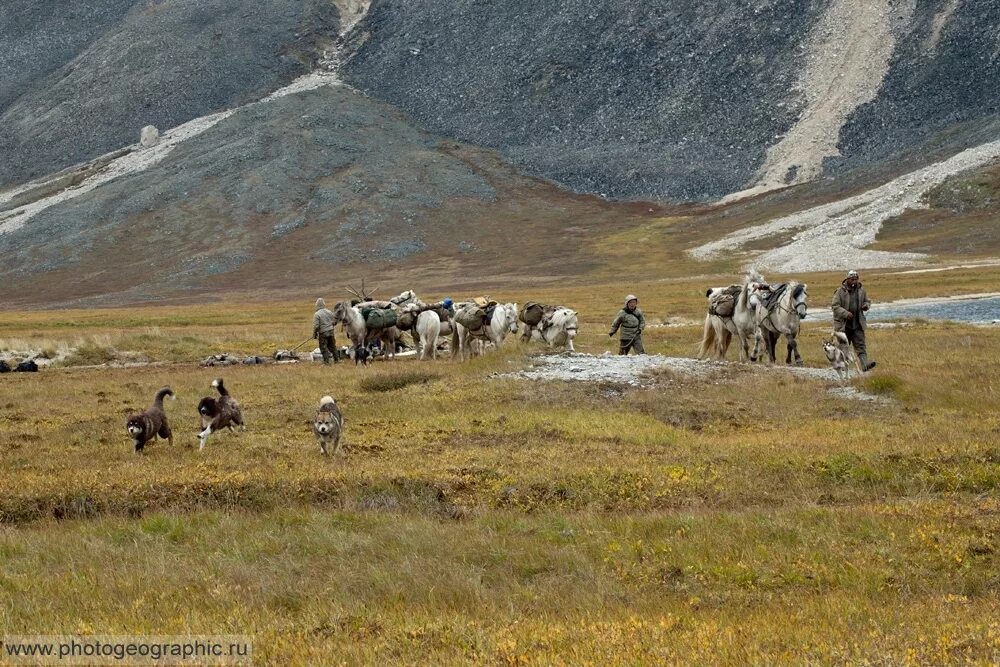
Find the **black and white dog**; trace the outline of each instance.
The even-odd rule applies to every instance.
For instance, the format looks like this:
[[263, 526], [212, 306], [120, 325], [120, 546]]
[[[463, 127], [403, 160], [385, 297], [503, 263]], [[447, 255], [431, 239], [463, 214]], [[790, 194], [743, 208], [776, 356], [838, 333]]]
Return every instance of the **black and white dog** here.
[[368, 365], [373, 356], [371, 349], [365, 345], [358, 345], [353, 348], [353, 356], [356, 365]]
[[241, 430], [245, 430], [245, 424], [240, 406], [237, 402], [229, 393], [221, 377], [211, 383], [212, 387], [216, 388], [219, 394], [219, 398], [205, 397], [199, 402], [198, 411], [201, 416], [203, 430], [199, 433], [200, 445], [199, 449], [203, 450], [208, 437], [214, 432], [226, 428], [233, 432], [235, 426], [239, 426]]

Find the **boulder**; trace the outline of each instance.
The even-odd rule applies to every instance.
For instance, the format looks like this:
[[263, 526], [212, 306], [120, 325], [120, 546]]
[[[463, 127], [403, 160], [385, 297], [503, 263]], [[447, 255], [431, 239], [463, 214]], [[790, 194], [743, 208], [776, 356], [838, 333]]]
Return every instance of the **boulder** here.
[[160, 139], [160, 134], [158, 129], [152, 125], [148, 125], [143, 127], [140, 133], [140, 146], [144, 148], [152, 147], [158, 144]]

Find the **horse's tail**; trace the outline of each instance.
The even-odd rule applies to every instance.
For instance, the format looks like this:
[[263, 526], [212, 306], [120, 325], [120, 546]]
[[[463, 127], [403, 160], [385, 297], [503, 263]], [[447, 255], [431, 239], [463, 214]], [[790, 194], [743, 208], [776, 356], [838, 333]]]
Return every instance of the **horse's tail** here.
[[458, 355], [460, 347], [460, 332], [459, 328], [460, 326], [457, 322], [453, 324], [453, 333], [452, 333], [450, 350], [452, 359], [455, 359]]
[[710, 314], [706, 314], [706, 316], [700, 350], [697, 356], [700, 359], [704, 359], [708, 355], [708, 351], [715, 345], [716, 332], [716, 328], [711, 320], [712, 316]]

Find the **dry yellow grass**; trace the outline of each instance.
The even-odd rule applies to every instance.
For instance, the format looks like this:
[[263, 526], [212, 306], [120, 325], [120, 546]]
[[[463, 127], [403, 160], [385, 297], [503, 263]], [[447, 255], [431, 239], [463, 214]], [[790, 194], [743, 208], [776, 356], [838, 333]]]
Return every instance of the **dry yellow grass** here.
[[[370, 367], [303, 365], [202, 369], [192, 362], [212, 352], [260, 353], [296, 344], [308, 335], [310, 303], [0, 314], [0, 339], [59, 347], [89, 342], [169, 364], [126, 369], [66, 367], [0, 379], [0, 633], [252, 634], [262, 664], [455, 663], [530, 664], [767, 663], [992, 663], [999, 659], [1000, 473], [1000, 408], [993, 362], [1000, 353], [1000, 331], [939, 323], [871, 332], [880, 370], [855, 386], [886, 394], [890, 403], [864, 403], [832, 396], [822, 382], [732, 365], [703, 380], [658, 372], [647, 389], [556, 383], [545, 386], [492, 376], [525, 365], [532, 350], [510, 340], [502, 352], [467, 364], [402, 361]], [[578, 348], [596, 353], [611, 347], [605, 330], [625, 289], [639, 292], [651, 321], [674, 316], [693, 324], [648, 330], [648, 351], [691, 357], [696, 346], [705, 285], [730, 282], [729, 275], [694, 279], [498, 292], [495, 297], [565, 302], [579, 309], [583, 326]], [[869, 276], [865, 278], [875, 299], [997, 290], [1000, 271]], [[198, 453], [196, 402], [220, 374], [246, 409], [246, 434], [218, 434]], [[158, 387], [169, 384], [179, 397], [166, 405], [177, 439], [135, 456], [123, 428], [126, 411], [145, 407]], [[321, 394], [337, 396], [347, 419], [345, 458], [322, 458], [310, 432], [310, 419]], [[820, 365], [823, 324], [807, 327], [800, 343], [808, 364]], [[822, 310], [839, 277], [809, 276], [814, 309]], [[428, 374], [425, 383], [395, 377], [416, 372]]]

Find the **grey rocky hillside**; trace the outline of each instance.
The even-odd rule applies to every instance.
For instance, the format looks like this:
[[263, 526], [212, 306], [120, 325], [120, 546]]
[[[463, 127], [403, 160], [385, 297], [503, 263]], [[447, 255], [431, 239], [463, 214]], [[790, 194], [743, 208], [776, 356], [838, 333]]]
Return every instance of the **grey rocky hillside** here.
[[[819, 125], [816, 134], [831, 134], [843, 155], [832, 150], [814, 159], [828, 171], [888, 164], [897, 155], [949, 154], [998, 135], [997, 102], [1000, 97], [1000, 3], [996, 0], [780, 0], [622, 3], [617, 0], [542, 3], [526, 0], [485, 3], [472, 0], [384, 0], [375, 2], [361, 26], [368, 36], [349, 66], [349, 78], [356, 85], [403, 108], [434, 131], [501, 150], [519, 164], [577, 190], [617, 197], [686, 200], [714, 199], [752, 185], [773, 147], [805, 116]], [[792, 155], [778, 175], [791, 183], [811, 156]], [[810, 90], [801, 80], [803, 73], [822, 84], [814, 110], [808, 107]], [[791, 152], [809, 153], [825, 137], [806, 136]], [[849, 88], [838, 108], [823, 102]], [[851, 60], [851, 49], [867, 49]]]
[[0, 188], [67, 167], [137, 141], [139, 129], [148, 124], [167, 129], [200, 116], [260, 98], [300, 74], [310, 71], [338, 33], [338, 9], [326, 0], [102, 0], [75, 2], [54, 0], [6, 0], [0, 7]]

